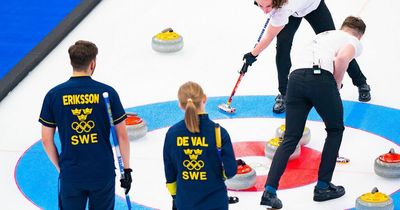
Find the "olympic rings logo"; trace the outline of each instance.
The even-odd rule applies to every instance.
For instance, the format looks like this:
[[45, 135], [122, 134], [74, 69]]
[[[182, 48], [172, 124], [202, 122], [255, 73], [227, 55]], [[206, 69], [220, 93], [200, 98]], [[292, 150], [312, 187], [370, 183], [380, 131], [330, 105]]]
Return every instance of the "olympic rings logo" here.
[[93, 129], [95, 125], [94, 121], [91, 120], [87, 122], [86, 121], [74, 122], [71, 124], [72, 129], [76, 131], [76, 132], [80, 134], [81, 133], [85, 132], [87, 133], [91, 131], [91, 129]]
[[183, 166], [187, 168], [189, 170], [193, 170], [193, 169], [197, 171], [198, 171], [202, 168], [204, 167], [204, 163], [201, 159], [200, 161], [194, 160], [186, 160], [184, 161], [183, 162]]

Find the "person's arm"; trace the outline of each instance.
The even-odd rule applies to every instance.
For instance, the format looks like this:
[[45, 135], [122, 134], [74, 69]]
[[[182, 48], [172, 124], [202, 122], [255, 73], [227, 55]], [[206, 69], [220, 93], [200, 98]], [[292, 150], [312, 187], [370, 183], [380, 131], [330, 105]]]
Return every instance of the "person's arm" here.
[[334, 60], [334, 69], [333, 74], [337, 84], [338, 89], [342, 88], [341, 87], [342, 81], [345, 73], [351, 60], [354, 58], [355, 54], [355, 49], [353, 45], [349, 44], [347, 44], [347, 45], [341, 48], [337, 53]]
[[173, 199], [176, 194], [177, 182], [176, 184], [177, 174], [177, 170], [173, 161], [171, 157], [171, 151], [170, 153], [171, 147], [169, 137], [169, 131], [168, 131], [165, 138], [163, 148], [163, 156], [164, 170], [166, 182], [166, 186]]
[[123, 161], [124, 167], [126, 169], [130, 168], [130, 145], [126, 129], [125, 121], [121, 121], [121, 122], [115, 125], [115, 129], [118, 139], [119, 147]]
[[225, 129], [221, 129], [222, 147], [222, 159], [224, 167], [226, 177], [229, 178], [231, 178], [236, 175], [237, 171], [237, 161], [236, 161], [234, 152], [232, 144], [230, 137], [228, 133]]
[[115, 127], [115, 131], [118, 139], [119, 148], [121, 156], [124, 166], [124, 174], [123, 178], [120, 179], [121, 184], [120, 186], [125, 189], [125, 194], [126, 196], [129, 192], [131, 188], [132, 179], [131, 172], [132, 174], [132, 170], [130, 167], [130, 146], [128, 137], [126, 129], [125, 120], [124, 120], [113, 126]]
[[59, 161], [59, 154], [57, 149], [54, 143], [54, 138], [55, 128], [42, 125], [42, 143], [45, 151], [50, 160], [56, 168], [58, 172], [60, 172]]
[[266, 34], [255, 47], [252, 51], [251, 53], [255, 56], [258, 56], [264, 49], [268, 47], [273, 40], [285, 26], [275, 26], [269, 25], [267, 29]]

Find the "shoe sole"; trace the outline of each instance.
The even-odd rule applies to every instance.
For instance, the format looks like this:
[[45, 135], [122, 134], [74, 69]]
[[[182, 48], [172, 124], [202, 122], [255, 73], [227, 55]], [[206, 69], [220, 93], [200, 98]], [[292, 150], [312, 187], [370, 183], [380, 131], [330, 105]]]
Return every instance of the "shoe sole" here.
[[363, 98], [359, 98], [359, 101], [362, 102], [369, 102], [371, 99], [371, 97], [364, 99]]
[[344, 191], [343, 193], [332, 196], [314, 196], [313, 200], [317, 202], [321, 202], [330, 200], [335, 199], [341, 197], [346, 193]]
[[282, 208], [276, 208], [269, 206], [271, 205], [267, 205], [259, 204], [263, 207], [266, 207], [267, 210], [277, 210]]
[[272, 109], [273, 113], [280, 114], [285, 112], [285, 109], [281, 110], [278, 110]]
[[[361, 102], [367, 102], [371, 100], [371, 95], [369, 91], [367, 92], [363, 92], [359, 93], [359, 98], [357, 99]], [[366, 97], [361, 97], [362, 95]]]
[[279, 208], [273, 207], [273, 206], [261, 203], [259, 204], [264, 207], [265, 207], [269, 210], [281, 209], [283, 207]]

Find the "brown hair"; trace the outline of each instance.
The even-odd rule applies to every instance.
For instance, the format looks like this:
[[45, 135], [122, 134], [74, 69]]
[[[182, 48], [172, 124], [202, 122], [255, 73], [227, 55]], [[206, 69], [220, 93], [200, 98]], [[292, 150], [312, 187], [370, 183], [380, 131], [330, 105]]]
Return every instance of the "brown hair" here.
[[98, 50], [97, 46], [93, 43], [88, 41], [80, 40], [76, 42], [75, 43], [75, 44], [71, 46], [68, 50], [69, 55], [71, 64], [74, 69], [74, 70], [78, 70], [87, 69], [91, 61], [95, 59], [97, 55], [98, 51]]
[[272, 3], [272, 8], [277, 8], [277, 9], [282, 7], [282, 6], [288, 2], [288, 0], [273, 0]]
[[345, 26], [346, 27], [351, 29], [359, 35], [363, 35], [364, 34], [366, 29], [366, 25], [362, 19], [358, 17], [350, 16], [348, 16], [344, 21], [342, 24], [341, 28], [342, 30]]
[[[272, 0], [272, 8], [277, 8], [277, 9], [281, 8], [284, 4], [288, 2], [288, 0]], [[259, 6], [257, 2], [254, 0], [254, 5]]]
[[199, 123], [199, 119], [198, 115], [196, 111], [201, 105], [204, 95], [203, 89], [202, 89], [200, 85], [194, 82], [189, 81], [180, 86], [180, 87], [178, 91], [178, 99], [181, 107], [185, 109], [185, 123], [188, 130], [193, 133], [198, 133], [200, 132]]

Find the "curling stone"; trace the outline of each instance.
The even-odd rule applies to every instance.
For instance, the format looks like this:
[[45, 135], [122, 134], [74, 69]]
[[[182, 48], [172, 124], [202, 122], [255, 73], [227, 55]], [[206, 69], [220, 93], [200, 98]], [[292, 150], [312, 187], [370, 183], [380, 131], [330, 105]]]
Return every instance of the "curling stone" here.
[[356, 210], [393, 210], [394, 208], [393, 199], [389, 196], [378, 191], [379, 190], [375, 187], [370, 193], [366, 193], [362, 195], [356, 199], [356, 207], [355, 205]]
[[[273, 159], [274, 156], [277, 149], [281, 144], [284, 138], [276, 137], [272, 139], [268, 141], [267, 141], [265, 149], [265, 156], [271, 159]], [[300, 156], [301, 148], [300, 144], [297, 144], [295, 150], [289, 158], [289, 160], [291, 160], [299, 157]]]
[[141, 138], [146, 135], [146, 134], [148, 130], [146, 122], [136, 114], [134, 113], [128, 113], [127, 116], [126, 120], [125, 118], [126, 127], [128, 135], [128, 139], [131, 141]]
[[183, 48], [183, 40], [182, 36], [181, 36], [175, 32], [170, 28], [166, 29], [152, 37], [152, 46], [153, 50], [160, 52], [165, 53], [177, 52]]
[[[303, 134], [299, 142], [300, 142], [301, 145], [305, 145], [309, 143], [311, 138], [311, 133], [309, 128], [307, 127], [304, 128]], [[283, 124], [277, 128], [275, 134], [276, 137], [282, 137], [284, 135], [285, 129], [285, 124]]]
[[381, 155], [377, 158], [375, 159], [374, 168], [375, 173], [380, 176], [388, 178], [396, 178], [400, 177], [400, 154], [396, 153], [395, 152], [393, 148], [391, 148], [389, 152], [385, 154]]
[[242, 190], [250, 188], [254, 186], [256, 182], [256, 178], [257, 178], [255, 170], [248, 165], [242, 160], [238, 158], [237, 163], [238, 163], [237, 174], [233, 177], [224, 181], [228, 189], [235, 190]]

